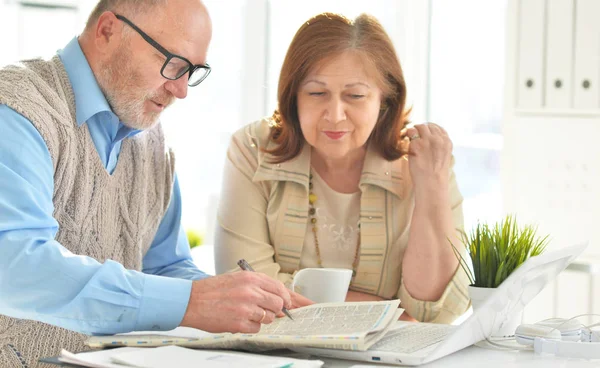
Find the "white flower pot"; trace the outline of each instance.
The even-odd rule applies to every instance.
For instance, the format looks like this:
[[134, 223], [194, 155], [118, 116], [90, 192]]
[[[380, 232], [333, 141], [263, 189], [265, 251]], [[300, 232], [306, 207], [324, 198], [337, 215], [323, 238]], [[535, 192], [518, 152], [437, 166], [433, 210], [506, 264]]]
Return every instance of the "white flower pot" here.
[[[492, 336], [497, 337], [503, 337], [514, 336], [516, 328], [522, 323], [523, 314], [523, 310], [518, 312], [504, 318], [500, 318], [494, 321], [494, 328], [498, 330], [494, 332], [493, 331]], [[477, 311], [478, 307], [482, 305], [490, 294], [496, 290], [493, 288], [489, 288], [475, 287], [470, 285], [468, 288], [469, 294], [474, 312]]]

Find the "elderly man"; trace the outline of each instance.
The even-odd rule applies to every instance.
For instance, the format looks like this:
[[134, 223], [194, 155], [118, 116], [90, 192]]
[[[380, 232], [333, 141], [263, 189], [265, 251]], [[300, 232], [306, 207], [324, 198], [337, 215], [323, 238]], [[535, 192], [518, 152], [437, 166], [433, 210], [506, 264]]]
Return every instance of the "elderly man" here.
[[245, 272], [209, 278], [192, 264], [187, 240], [181, 226], [181, 202], [172, 153], [166, 148], [158, 117], [176, 98], [185, 99], [188, 87], [197, 86], [211, 72], [206, 57], [212, 29], [208, 13], [200, 0], [101, 0], [91, 15], [83, 32], [50, 60], [30, 60], [0, 70], [0, 275], [0, 367], [34, 367], [39, 357], [57, 354], [61, 348], [79, 351], [84, 349], [85, 334], [108, 334], [139, 330], [167, 330], [182, 325], [210, 331], [257, 332], [262, 323], [271, 323], [283, 306], [292, 307], [290, 294], [282, 284], [264, 275]]

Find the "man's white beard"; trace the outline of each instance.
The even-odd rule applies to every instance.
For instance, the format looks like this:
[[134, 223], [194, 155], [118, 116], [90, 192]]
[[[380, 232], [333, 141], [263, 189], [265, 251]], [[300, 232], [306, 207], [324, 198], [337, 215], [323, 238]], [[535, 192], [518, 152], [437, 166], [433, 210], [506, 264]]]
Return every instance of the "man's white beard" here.
[[150, 129], [158, 123], [161, 112], [146, 112], [144, 108], [145, 102], [149, 100], [153, 100], [162, 103], [166, 106], [170, 105], [175, 98], [171, 95], [162, 96], [159, 91], [147, 93], [142, 92], [140, 87], [136, 86], [135, 81], [140, 80], [139, 76], [131, 66], [128, 61], [127, 55], [123, 52], [119, 52], [107, 63], [101, 66], [99, 71], [98, 80], [100, 86], [107, 100], [113, 111], [124, 125], [130, 128], [138, 130]]

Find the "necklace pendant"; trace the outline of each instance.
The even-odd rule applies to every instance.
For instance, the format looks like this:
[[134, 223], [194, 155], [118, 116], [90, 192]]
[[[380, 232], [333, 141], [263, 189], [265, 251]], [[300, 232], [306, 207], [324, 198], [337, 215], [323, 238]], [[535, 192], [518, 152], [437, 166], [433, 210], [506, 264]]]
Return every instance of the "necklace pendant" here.
[[356, 275], [356, 270], [353, 269], [352, 272], [352, 277], [353, 279]]

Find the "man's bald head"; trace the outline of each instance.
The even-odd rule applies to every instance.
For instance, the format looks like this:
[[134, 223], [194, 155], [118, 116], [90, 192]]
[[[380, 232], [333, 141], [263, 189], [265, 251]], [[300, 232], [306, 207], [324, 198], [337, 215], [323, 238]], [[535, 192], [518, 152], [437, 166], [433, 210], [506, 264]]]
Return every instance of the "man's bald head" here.
[[137, 15], [153, 11], [157, 8], [166, 6], [169, 0], [100, 0], [94, 8], [92, 12], [89, 16], [86, 24], [86, 28], [93, 27], [103, 13], [107, 11], [114, 11], [125, 12], [128, 14]]

